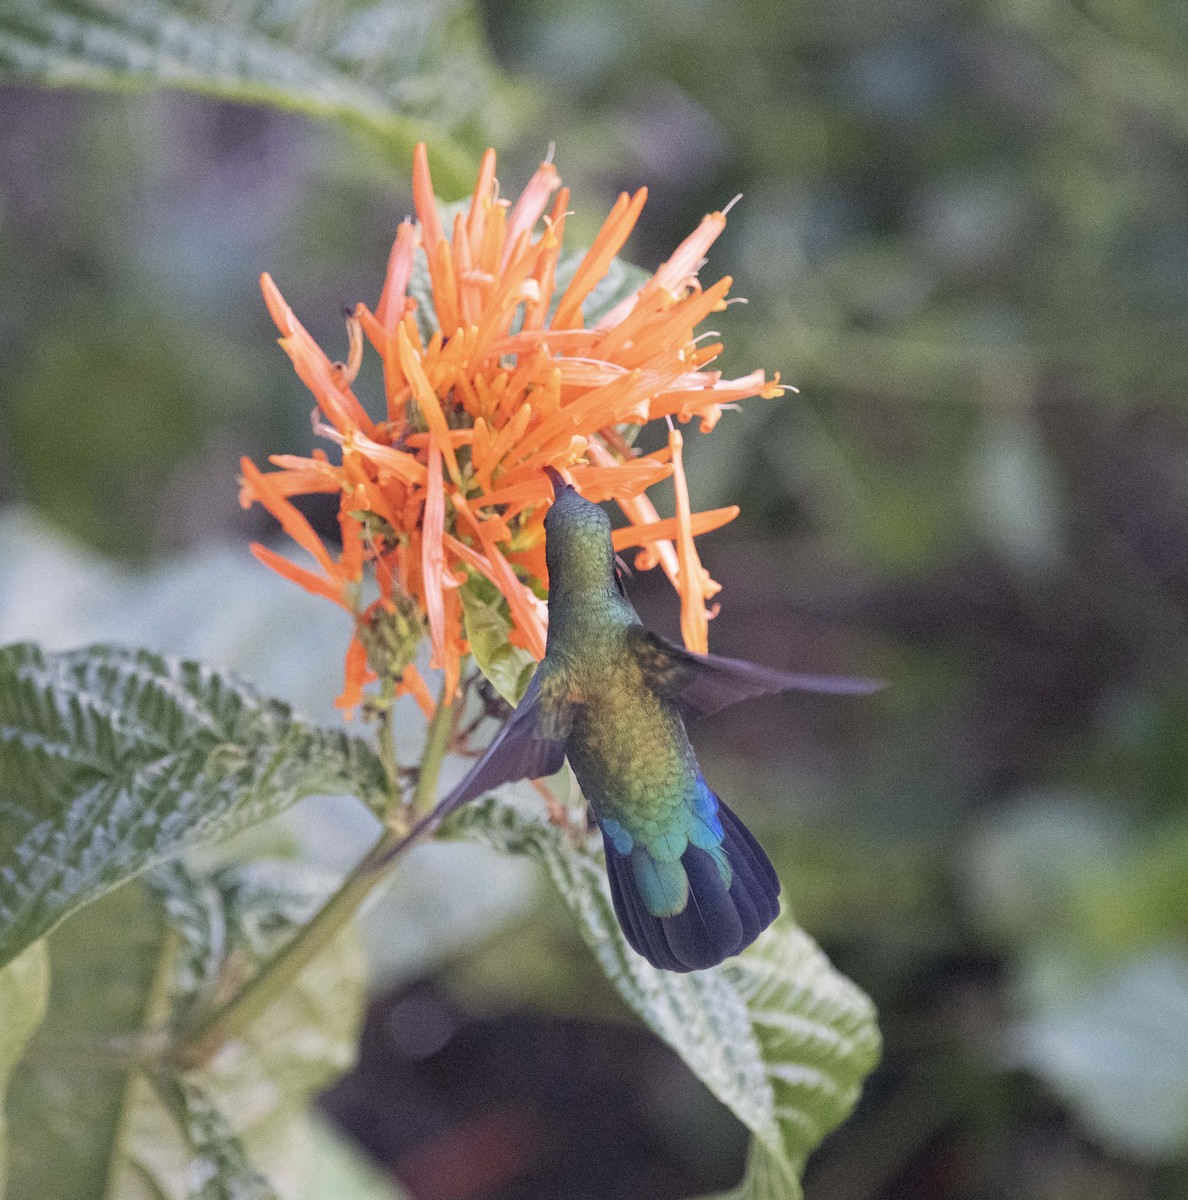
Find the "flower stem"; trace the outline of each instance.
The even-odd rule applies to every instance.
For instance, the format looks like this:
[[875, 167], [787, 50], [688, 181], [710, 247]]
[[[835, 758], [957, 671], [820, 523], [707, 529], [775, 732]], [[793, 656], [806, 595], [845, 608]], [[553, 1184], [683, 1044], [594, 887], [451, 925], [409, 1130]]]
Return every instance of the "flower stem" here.
[[[379, 881], [384, 878], [400, 855], [394, 852], [404, 838], [408, 828], [403, 821], [398, 827], [390, 824], [323, 906], [243, 989], [184, 1036], [173, 1057], [182, 1068], [196, 1068], [206, 1063], [227, 1040], [241, 1033], [274, 1002], [349, 923]], [[456, 710], [442, 699], [428, 729], [414, 799], [414, 812], [424, 811], [436, 790], [437, 780], [454, 725]]]
[[428, 727], [422, 754], [422, 759], [412, 801], [412, 812], [417, 816], [424, 814], [431, 806], [436, 793], [438, 777], [455, 728], [457, 711], [453, 703], [447, 703], [444, 694]]
[[393, 722], [393, 707], [390, 703], [378, 713], [377, 734], [378, 752], [386, 775], [388, 795], [388, 811], [385, 818], [390, 821], [392, 814], [399, 808], [401, 799], [400, 772], [399, 763], [396, 756]]

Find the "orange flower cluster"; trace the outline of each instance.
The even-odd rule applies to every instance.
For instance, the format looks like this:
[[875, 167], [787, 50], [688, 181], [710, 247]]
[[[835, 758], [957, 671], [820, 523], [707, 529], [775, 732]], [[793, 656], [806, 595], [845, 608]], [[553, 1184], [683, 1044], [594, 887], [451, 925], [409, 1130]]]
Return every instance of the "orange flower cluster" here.
[[[445, 697], [455, 695], [467, 646], [459, 590], [473, 572], [487, 578], [507, 601], [513, 643], [542, 658], [546, 639], [544, 514], [553, 494], [543, 468], [556, 467], [591, 501], [615, 500], [631, 522], [614, 533], [615, 549], [640, 548], [637, 567], [661, 566], [681, 596], [683, 637], [691, 649], [706, 650], [708, 601], [719, 589], [700, 563], [692, 538], [732, 520], [736, 506], [692, 514], [682, 466], [682, 440], [672, 423], [697, 417], [704, 432], [712, 428], [726, 404], [754, 395], [772, 398], [784, 389], [760, 370], [733, 381], [708, 368], [722, 346], [698, 343], [693, 329], [725, 304], [729, 276], [703, 290], [696, 277], [706, 251], [725, 227], [724, 213], [710, 214], [655, 274], [588, 327], [582, 309], [629, 236], [646, 199], [646, 189], [620, 197], [558, 298], [557, 274], [569, 195], [551, 161], [543, 163], [513, 205], [499, 196], [493, 150], [485, 154], [470, 206], [455, 216], [449, 236], [442, 227], [423, 144], [413, 157], [416, 222], [400, 224], [376, 310], [359, 304], [348, 321], [348, 361], [332, 363], [294, 316], [267, 274], [260, 282], [281, 343], [317, 403], [316, 428], [338, 448], [337, 463], [319, 449], [309, 457], [271, 455], [276, 471], [264, 473], [243, 459], [241, 504], [262, 503], [319, 568], [307, 569], [257, 543], [252, 553], [283, 576], [345, 608], [356, 619], [339, 706], [351, 709], [379, 668], [368, 633], [385, 614], [409, 613], [430, 636], [432, 665], [445, 671]], [[340, 495], [341, 553], [331, 553], [289, 498], [310, 492]], [[386, 403], [382, 418], [372, 419], [352, 390], [367, 339], [382, 358]], [[653, 455], [637, 455], [623, 435], [624, 428], [668, 417], [669, 445]], [[418, 269], [427, 275], [436, 330], [426, 341], [410, 286]], [[675, 474], [677, 516], [662, 521], [645, 491]], [[401, 661], [396, 691], [412, 693], [428, 712], [434, 704], [416, 667]], [[366, 603], [364, 575], [376, 583], [379, 597]]]

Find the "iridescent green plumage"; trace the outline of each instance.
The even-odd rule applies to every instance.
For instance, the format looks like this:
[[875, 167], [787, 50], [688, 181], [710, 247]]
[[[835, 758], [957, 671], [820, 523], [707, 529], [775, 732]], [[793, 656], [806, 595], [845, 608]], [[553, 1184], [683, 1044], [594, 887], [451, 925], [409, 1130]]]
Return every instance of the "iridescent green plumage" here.
[[751, 853], [750, 871], [736, 873], [718, 802], [702, 777], [675, 700], [666, 687], [666, 661], [643, 628], [614, 571], [609, 521], [602, 511], [559, 482], [555, 502], [546, 520], [550, 618], [548, 651], [542, 669], [546, 685], [556, 673], [566, 705], [566, 753], [571, 766], [602, 830], [616, 911], [632, 945], [657, 965], [680, 971], [710, 966], [747, 945], [778, 913], [778, 882], [763, 852]]
[[585, 500], [553, 471], [555, 499], [545, 522], [550, 587], [548, 650], [517, 710], [481, 760], [414, 833], [503, 782], [553, 774], [567, 758], [601, 828], [615, 910], [631, 945], [656, 966], [681, 972], [711, 966], [748, 945], [778, 914], [779, 879], [753, 836], [706, 784], [686, 733], [684, 717], [705, 715], [749, 696], [794, 689], [846, 693], [867, 692], [880, 685], [864, 680], [784, 674], [743, 662], [687, 652], [644, 629], [615, 572], [609, 518], [595, 505]]

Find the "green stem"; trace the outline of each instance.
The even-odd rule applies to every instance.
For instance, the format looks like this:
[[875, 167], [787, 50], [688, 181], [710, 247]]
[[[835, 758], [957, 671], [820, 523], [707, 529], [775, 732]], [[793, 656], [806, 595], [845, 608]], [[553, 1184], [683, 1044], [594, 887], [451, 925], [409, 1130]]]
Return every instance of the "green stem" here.
[[388, 797], [388, 820], [399, 807], [401, 796], [400, 775], [399, 764], [396, 756], [393, 723], [393, 708], [391, 704], [381, 710], [378, 717], [377, 738], [379, 755], [386, 774]]
[[[235, 997], [200, 1023], [182, 1042], [173, 1056], [184, 1069], [202, 1066], [227, 1041], [245, 1030], [290, 986], [309, 963], [314, 960], [349, 923], [378, 882], [385, 877], [399, 855], [394, 853], [408, 830], [404, 821], [397, 827], [390, 824], [326, 903]], [[456, 714], [455, 707], [442, 701], [429, 725], [414, 800], [414, 812], [423, 811], [435, 794], [439, 772], [448, 746]]]
[[418, 816], [424, 814], [431, 806], [436, 794], [438, 777], [454, 730], [457, 711], [452, 703], [444, 703], [444, 697], [428, 727], [422, 754], [422, 759], [412, 802], [412, 812]]

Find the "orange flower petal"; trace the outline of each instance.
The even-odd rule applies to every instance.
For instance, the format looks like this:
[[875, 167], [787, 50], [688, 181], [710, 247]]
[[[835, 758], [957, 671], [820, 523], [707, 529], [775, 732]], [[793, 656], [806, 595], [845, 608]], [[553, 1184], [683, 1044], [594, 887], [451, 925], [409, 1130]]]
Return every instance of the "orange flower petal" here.
[[552, 323], [554, 328], [564, 329], [582, 324], [581, 306], [595, 286], [605, 275], [612, 261], [631, 233], [647, 198], [647, 188], [641, 188], [630, 198], [625, 192], [620, 195], [561, 299]]
[[344, 689], [341, 695], [335, 699], [335, 706], [345, 710], [346, 719], [351, 719], [353, 709], [363, 702], [363, 688], [366, 683], [374, 680], [377, 676], [367, 671], [367, 659], [365, 647], [356, 636], [351, 639], [345, 656], [344, 675]]
[[352, 392], [340, 379], [329, 359], [296, 318], [268, 274], [264, 272], [259, 279], [270, 314], [283, 335], [280, 344], [293, 363], [298, 375], [313, 394], [319, 406], [340, 432], [356, 427], [371, 435], [375, 432], [372, 422]]
[[458, 487], [462, 486], [461, 475], [446, 420], [439, 401], [425, 374], [423, 367], [411, 344], [403, 327], [396, 334], [401, 366], [410, 384], [422, 414], [430, 430], [435, 436], [438, 448], [444, 453], [452, 479]]
[[705, 253], [725, 228], [726, 219], [723, 213], [715, 212], [704, 217], [696, 230], [685, 239], [674, 253], [657, 271], [652, 281], [655, 286], [678, 296], [694, 280]]
[[[645, 553], [636, 561], [641, 570], [660, 564], [675, 589], [678, 584], [679, 567], [676, 550], [671, 541], [658, 540], [651, 543]], [[638, 497], [618, 499], [618, 506], [635, 526], [646, 526], [658, 523], [661, 519], [650, 498], [642, 494]], [[587, 452], [599, 465], [614, 466], [618, 461], [598, 440], [591, 440]]]
[[389, 258], [384, 285], [376, 310], [376, 319], [383, 327], [387, 334], [392, 335], [404, 314], [408, 287], [411, 277], [416, 250], [420, 241], [420, 234], [410, 220], [406, 220], [399, 225]]
[[442, 457], [435, 440], [431, 438], [428, 450], [428, 472], [421, 532], [421, 567], [424, 601], [433, 652], [433, 665], [444, 669], [447, 661], [445, 622], [444, 579], [445, 570], [443, 541], [445, 508], [445, 498], [442, 474]]
[[445, 547], [460, 560], [494, 581], [490, 564], [484, 555], [459, 539], [445, 533], [443, 540]]
[[480, 415], [475, 420], [471, 450], [471, 461], [473, 469], [478, 473], [482, 473], [490, 457], [491, 439], [489, 426]]
[[557, 261], [565, 224], [565, 216], [569, 198], [569, 189], [563, 187], [558, 191], [551, 216], [546, 218], [547, 232], [541, 240], [540, 254], [532, 276], [538, 282], [539, 296], [526, 307], [523, 325], [525, 331], [536, 330], [545, 324], [555, 291]]
[[461, 659], [469, 648], [463, 637], [463, 625], [461, 603], [457, 588], [457, 581], [453, 581], [452, 588], [444, 593], [447, 627], [446, 656], [444, 667], [443, 695], [447, 702], [452, 702], [458, 693], [461, 674]]
[[462, 325], [457, 277], [455, 271], [453, 250], [449, 242], [443, 237], [430, 253], [427, 246], [427, 256], [436, 313], [441, 330], [453, 335]]
[[484, 152], [466, 223], [466, 234], [472, 248], [476, 247], [482, 242], [489, 209], [494, 199], [496, 155], [493, 148], [489, 148]]
[[545, 161], [537, 170], [512, 208], [506, 224], [504, 248], [505, 256], [503, 266], [507, 265], [507, 258], [520, 236], [531, 231], [543, 214], [550, 196], [560, 185], [560, 176], [553, 164]]
[[630, 366], [645, 366], [656, 353], [680, 353], [690, 342], [693, 328], [711, 313], [720, 309], [732, 283], [731, 276], [726, 276], [703, 292], [696, 292], [672, 307], [666, 313], [654, 315], [647, 326], [646, 337], [637, 337], [634, 345], [628, 346], [629, 338], [637, 332], [630, 320], [609, 334], [599, 348], [601, 353], [619, 353], [620, 360]]
[[381, 444], [361, 434], [355, 434], [349, 443], [366, 459], [382, 470], [391, 474], [411, 484], [421, 484], [425, 482], [427, 472], [425, 466], [412, 455]]
[[355, 580], [361, 579], [362, 575], [364, 553], [362, 535], [362, 528], [360, 522], [346, 511], [340, 510], [338, 517], [343, 545], [343, 550], [338, 568], [347, 578]]
[[314, 594], [323, 596], [349, 611], [351, 606], [343, 601], [341, 585], [300, 567], [284, 557], [259, 543], [251, 543], [250, 548], [251, 552], [259, 561], [285, 578]]
[[701, 654], [708, 653], [708, 618], [705, 602], [709, 578], [701, 564], [693, 539], [689, 494], [683, 466], [683, 435], [672, 427], [669, 433], [669, 445], [672, 450], [676, 504], [676, 519], [678, 528], [677, 545], [682, 636], [687, 648]]
[[261, 502], [280, 523], [287, 534], [318, 561], [328, 575], [335, 578], [338, 574], [333, 560], [318, 536], [304, 516], [290, 503], [277, 483], [275, 475], [266, 475], [258, 470], [249, 458], [243, 457], [240, 464], [243, 475], [245, 492]]
[[483, 495], [476, 502], [483, 506], [508, 505], [524, 506], [548, 500], [551, 495], [551, 488], [546, 479], [543, 484], [534, 479], [527, 479], [515, 484], [499, 487]]
[[[343, 487], [342, 470], [322, 460], [289, 455], [269, 455], [269, 461], [282, 470], [270, 474], [272, 486], [285, 496], [314, 493], [336, 493]], [[249, 506], [255, 496], [249, 494], [240, 497], [244, 507]], [[245, 484], [240, 493], [245, 493], [249, 490]]]
[[577, 465], [571, 468], [574, 484], [585, 498], [597, 504], [612, 499], [629, 498], [654, 485], [672, 474], [672, 467], [665, 463], [642, 459], [612, 467], [585, 467]]
[[[458, 213], [455, 217], [452, 239], [450, 245], [454, 266], [459, 303], [459, 315], [457, 319], [459, 326], [471, 326], [476, 324], [482, 307], [482, 293], [474, 268], [474, 260], [467, 231], [467, 225], [463, 214]], [[451, 332], [455, 332], [449, 326], [445, 326]]]
[[436, 702], [433, 697], [423, 678], [415, 665], [410, 664], [405, 670], [396, 689], [398, 695], [407, 694], [413, 696], [426, 718], [432, 718], [436, 711]]
[[[474, 429], [460, 429], [446, 428], [447, 437], [446, 442], [455, 447], [471, 445], [474, 437]], [[430, 437], [436, 438], [436, 434], [422, 433], [414, 433], [407, 436], [404, 440], [407, 445], [417, 448], [428, 447]]]
[[427, 150], [425, 143], [420, 143], [414, 148], [413, 161], [413, 185], [414, 207], [421, 225], [423, 239], [427, 255], [431, 261], [444, 237], [438, 214], [428, 163]]
[[[502, 272], [502, 256], [505, 243], [505, 228], [507, 213], [507, 203], [499, 200], [498, 195], [493, 193], [493, 199], [488, 209], [480, 240], [474, 247], [477, 267], [485, 277], [493, 283], [499, 278]], [[522, 248], [511, 246], [509, 260], [514, 261], [518, 254], [522, 253]]]
[[518, 444], [523, 437], [534, 414], [530, 405], [526, 404], [513, 414], [512, 418], [495, 436], [490, 444], [488, 461], [478, 473], [477, 480], [481, 487], [488, 487], [495, 468], [501, 465], [503, 459], [512, 447]]
[[[646, 546], [658, 541], [677, 538], [679, 531], [678, 520], [674, 517], [655, 521], [640, 525], [636, 524], [622, 527], [612, 532], [612, 544], [616, 551]], [[737, 505], [690, 514], [690, 528], [694, 537], [714, 531], [735, 519], [741, 511]]]

